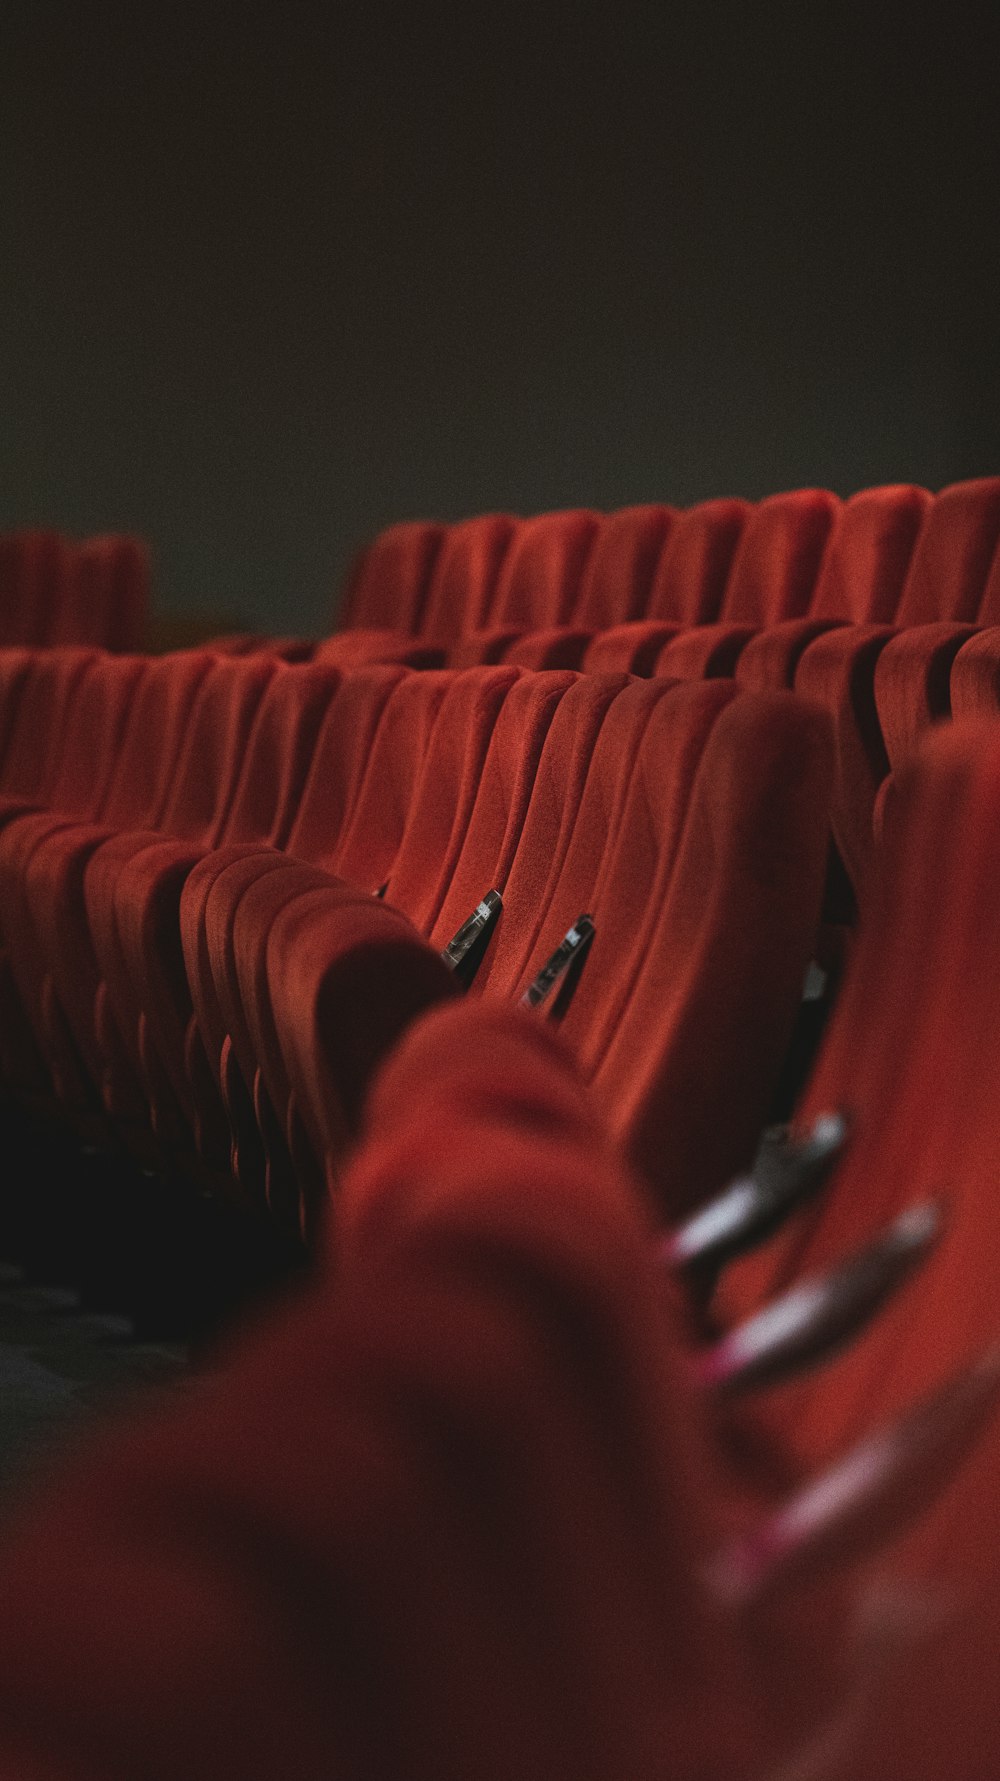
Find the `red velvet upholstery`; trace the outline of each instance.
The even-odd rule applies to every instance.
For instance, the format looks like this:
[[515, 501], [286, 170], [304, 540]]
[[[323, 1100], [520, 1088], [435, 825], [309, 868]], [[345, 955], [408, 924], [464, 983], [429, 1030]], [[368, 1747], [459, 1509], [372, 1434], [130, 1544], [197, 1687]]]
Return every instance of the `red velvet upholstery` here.
[[317, 643], [311, 652], [312, 659], [336, 666], [346, 673], [365, 665], [387, 663], [416, 668], [434, 668], [444, 665], [445, 647], [420, 639], [409, 638], [405, 633], [389, 629], [356, 628], [337, 632], [332, 636]]
[[406, 521], [388, 527], [376, 536], [359, 558], [350, 577], [340, 621], [341, 628], [363, 628], [394, 631], [414, 638], [420, 635], [422, 617], [433, 569], [446, 535], [446, 527], [436, 522]]
[[[156, 825], [171, 793], [174, 767], [183, 746], [192, 707], [213, 661], [207, 653], [190, 652], [150, 661], [133, 699], [112, 782], [96, 823], [69, 822], [52, 816], [22, 819], [34, 823], [33, 845], [18, 869], [23, 877], [16, 905], [28, 921], [11, 954], [25, 1006], [54, 1080], [61, 1107], [79, 1117], [92, 1112], [93, 1088], [80, 1080], [78, 1046], [70, 1036], [61, 998], [73, 1009], [72, 1031], [91, 1033], [98, 982], [82, 890], [84, 867], [95, 850], [117, 830]], [[8, 922], [15, 904], [8, 903]], [[87, 1055], [93, 1060], [93, 1042]]]
[[12, 1008], [12, 969], [23, 1001], [44, 979], [24, 875], [35, 846], [53, 830], [77, 818], [99, 818], [113, 791], [134, 698], [141, 698], [142, 682], [149, 668], [148, 658], [96, 655], [80, 679], [57, 770], [48, 783], [46, 807], [34, 810], [8, 802], [0, 830], [0, 996], [5, 1049], [17, 1058], [17, 1046], [10, 1043], [22, 1027]]
[[504, 659], [535, 668], [580, 667], [593, 633], [645, 615], [661, 563], [680, 516], [671, 507], [647, 505], [621, 509], [605, 517], [584, 571], [569, 624], [527, 633], [506, 651]]
[[678, 514], [663, 551], [650, 590], [645, 612], [627, 624], [611, 617], [589, 645], [582, 662], [588, 671], [652, 674], [659, 651], [681, 626], [705, 624], [717, 618], [739, 540], [751, 508], [746, 502], [729, 498], [703, 502]]
[[140, 649], [145, 642], [148, 623], [149, 593], [149, 563], [145, 546], [138, 538], [110, 535], [90, 539], [75, 548], [74, 572], [66, 579], [61, 600], [52, 615], [45, 641], [57, 644], [88, 643], [118, 652]]
[[31, 684], [32, 671], [37, 659], [35, 652], [25, 647], [2, 647], [0, 651], [0, 788], [4, 786], [5, 755], [8, 742], [14, 732], [19, 713], [22, 696]]
[[951, 663], [970, 633], [967, 627], [982, 601], [1000, 530], [1000, 482], [999, 478], [953, 485], [941, 491], [927, 508], [894, 620], [898, 635], [887, 625], [852, 626], [816, 639], [803, 653], [796, 668], [795, 688], [824, 704], [833, 716], [838, 752], [838, 780], [834, 819], [835, 832], [849, 873], [862, 895], [870, 876], [874, 809], [878, 788], [889, 767], [904, 761], [917, 735], [934, 720], [948, 715]]
[[954, 716], [993, 716], [997, 710], [997, 687], [1000, 669], [1000, 550], [995, 552], [976, 615], [978, 630], [966, 641], [961, 643], [953, 660], [950, 677], [950, 704]]
[[74, 545], [53, 533], [39, 530], [0, 534], [0, 642], [4, 644], [65, 646], [90, 645], [118, 652], [136, 651], [144, 646], [148, 621], [149, 569], [146, 548], [139, 539], [121, 535], [92, 538]]
[[787, 1049], [818, 922], [826, 861], [832, 766], [828, 721], [788, 693], [742, 695], [722, 710], [706, 741], [671, 873], [661, 878], [625, 973], [627, 999], [611, 1020], [595, 1021], [586, 1053], [587, 1072], [612, 1125], [670, 1213], [687, 1208], [749, 1162]]
[[[114, 903], [119, 953], [128, 974], [129, 994], [157, 1133], [162, 1137], [166, 1118], [163, 1101], [174, 1102], [185, 1116], [184, 1135], [191, 1117], [184, 1058], [187, 1030], [193, 1013], [180, 936], [180, 902], [189, 875], [205, 857], [195, 844], [165, 839], [132, 859]], [[315, 663], [278, 669], [264, 692], [247, 743], [246, 754], [232, 803], [210, 858], [217, 865], [263, 847], [282, 848], [299, 810], [302, 788], [315, 762], [317, 742], [338, 690], [337, 671]], [[117, 984], [108, 984], [127, 1043], [134, 1029]]]
[[452, 878], [479, 789], [483, 767], [501, 708], [521, 676], [514, 666], [500, 666], [473, 670], [457, 677], [444, 698], [420, 775], [414, 788], [404, 834], [386, 884], [385, 899], [407, 913], [420, 932], [431, 932]]
[[[256, 1098], [256, 1121], [267, 1123], [269, 1112], [255, 1084], [260, 1061], [259, 1046], [262, 1033], [274, 1051], [266, 958], [269, 930], [285, 905], [327, 882], [330, 871], [290, 858], [280, 867], [232, 866], [220, 876], [205, 906], [205, 932], [211, 972], [211, 988], [200, 983], [195, 992], [195, 1012], [210, 1011], [203, 1028], [212, 1068], [218, 1068], [239, 1144], [248, 1160], [240, 1176], [252, 1169], [256, 1143], [251, 1096]], [[422, 933], [430, 932], [448, 888], [467, 833], [490, 743], [503, 702], [521, 677], [517, 668], [501, 666], [443, 678], [444, 692], [416, 780], [410, 778], [405, 827], [388, 878], [386, 901], [404, 909]], [[338, 874], [342, 869], [338, 849], [323, 864]], [[220, 1032], [226, 1036], [217, 1054], [215, 1049]], [[279, 1125], [284, 1125], [284, 1109], [277, 1110]], [[278, 1164], [271, 1148], [268, 1163]]]
[[397, 1083], [414, 1056], [404, 1049], [382, 1080], [373, 1109], [375, 1134], [344, 1187], [344, 1238], [334, 1291], [328, 1272], [155, 1420], [131, 1425], [84, 1458], [5, 1550], [0, 1608], [0, 1770], [12, 1774], [144, 1773], [151, 1777], [363, 1775], [441, 1781], [595, 1781], [669, 1773], [679, 1781], [760, 1772], [794, 1714], [806, 1676], [801, 1628], [796, 1685], [776, 1702], [786, 1651], [770, 1639], [765, 1660], [707, 1609], [698, 1566], [715, 1529], [716, 1480], [683, 1374], [678, 1319], [655, 1264], [647, 1214], [544, 1033], [507, 1014], [491, 1026], [441, 1026], [435, 1113], [453, 1068], [480, 1058], [479, 1091], [434, 1120]]
[[435, 565], [423, 617], [422, 632], [425, 637], [436, 642], [451, 641], [484, 625], [493, 606], [497, 581], [519, 525], [513, 516], [506, 514], [485, 514], [449, 526]]
[[657, 659], [656, 672], [688, 679], [731, 674], [742, 648], [757, 629], [807, 613], [829, 536], [840, 507], [837, 497], [822, 489], [805, 489], [769, 497], [752, 509], [741, 532], [717, 621], [685, 630], [664, 646]]
[[842, 623], [890, 623], [895, 615], [921, 524], [932, 499], [926, 490], [910, 485], [892, 485], [865, 489], [850, 497], [837, 512], [806, 617], [786, 620], [766, 627], [746, 643], [739, 656], [736, 673], [741, 685], [758, 689], [793, 686], [798, 659], [813, 638]]
[[[726, 1313], [745, 1309], [803, 1270], [823, 1266], [865, 1240], [884, 1220], [919, 1200], [939, 1196], [945, 1204], [946, 1234], [918, 1281], [829, 1372], [760, 1404], [753, 1423], [808, 1467], [872, 1422], [891, 1416], [997, 1341], [1000, 1331], [996, 1287], [998, 1198], [996, 1193], [997, 1035], [995, 886], [1000, 865], [1000, 739], [995, 725], [953, 725], [934, 733], [897, 782], [883, 871], [800, 1118], [837, 1105], [850, 1109], [854, 1138], [830, 1189], [784, 1235], [727, 1279]], [[938, 1586], [979, 1585], [994, 1613], [997, 1596], [996, 1488], [1000, 1432], [995, 1423], [969, 1464], [894, 1556], [907, 1574]], [[968, 1709], [974, 1718], [992, 1710], [992, 1693], [976, 1670], [969, 1678]], [[979, 1774], [956, 1759], [944, 1772]]]
[[602, 516], [584, 509], [546, 513], [520, 523], [507, 550], [495, 586], [493, 599], [482, 630], [467, 633], [449, 649], [449, 664], [460, 668], [497, 662], [523, 632], [567, 624], [573, 619], [583, 576], [601, 530]]
[[45, 628], [57, 600], [65, 569], [67, 546], [57, 534], [40, 530], [0, 533], [0, 641], [5, 647], [13, 645], [36, 646], [46, 641]]
[[[594, 819], [585, 815], [585, 800], [598, 797], [598, 780], [611, 809], [615, 779], [625, 782], [640, 734], [656, 699], [623, 675], [613, 676], [582, 675], [562, 698], [552, 720], [537, 767], [530, 800], [504, 893], [504, 910], [468, 993], [477, 994], [488, 987], [491, 997], [511, 997], [536, 972], [541, 961], [539, 935], [550, 909], [565, 858], [581, 823], [591, 838], [595, 837]], [[584, 880], [576, 887], [584, 902], [592, 889], [591, 881]], [[582, 901], [569, 920], [584, 911]], [[589, 790], [591, 773], [595, 776], [594, 790]]]
[[[189, 842], [196, 851], [212, 845], [221, 837], [243, 766], [248, 742], [263, 694], [275, 672], [290, 673], [270, 658], [262, 655], [218, 660], [204, 680], [191, 711], [184, 747], [176, 764], [171, 791], [155, 829], [123, 831], [102, 843], [85, 864], [83, 889], [94, 964], [100, 978], [100, 989], [89, 1031], [75, 1035], [92, 1055], [96, 1038], [104, 1063], [102, 1087], [108, 1109], [124, 1118], [137, 1115], [145, 1126], [145, 1097], [134, 1097], [134, 1077], [123, 1068], [123, 1054], [130, 1055], [135, 1042], [130, 1026], [134, 1005], [129, 967], [121, 952], [116, 912], [117, 898], [126, 896], [133, 873], [142, 874], [141, 858], [145, 848], [162, 843], [164, 835]], [[80, 970], [80, 961], [66, 961], [72, 975]], [[120, 1007], [124, 1024], [114, 1014]]]
[[519, 848], [542, 754], [561, 704], [579, 682], [576, 676], [566, 671], [544, 671], [524, 676], [508, 693], [497, 716], [459, 852], [445, 886], [443, 898], [427, 934], [436, 949], [445, 947], [490, 888], [504, 893], [515, 855]]
[[95, 658], [91, 650], [69, 649], [41, 653], [34, 657], [8, 735], [0, 772], [0, 811], [33, 802], [44, 803], [49, 790], [61, 768], [68, 722], [82, 680]]

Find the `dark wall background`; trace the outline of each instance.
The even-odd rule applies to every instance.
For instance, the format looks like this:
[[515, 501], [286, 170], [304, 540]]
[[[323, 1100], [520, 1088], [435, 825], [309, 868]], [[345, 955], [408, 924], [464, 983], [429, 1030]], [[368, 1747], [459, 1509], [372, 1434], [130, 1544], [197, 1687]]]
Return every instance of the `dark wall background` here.
[[877, 480], [945, 481], [1000, 470], [997, 364], [997, 42], [982, 13], [953, 8], [925, 26], [913, 15], [858, 9], [856, 19], [804, 7], [628, 4], [593, 8], [413, 4], [405, 17], [379, 0], [329, 8], [90, 5], [81, 0], [5, 0], [1, 26], [0, 526], [42, 521], [73, 531], [135, 527], [151, 539], [161, 612], [211, 611], [278, 630], [324, 628], [349, 555], [377, 527], [395, 517], [746, 494], [819, 481], [843, 492]]

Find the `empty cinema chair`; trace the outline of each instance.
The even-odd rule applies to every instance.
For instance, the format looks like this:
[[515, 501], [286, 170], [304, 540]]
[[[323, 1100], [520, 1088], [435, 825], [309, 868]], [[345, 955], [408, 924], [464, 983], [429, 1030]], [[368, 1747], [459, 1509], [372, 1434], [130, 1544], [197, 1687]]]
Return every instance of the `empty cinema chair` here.
[[835, 727], [838, 778], [833, 825], [842, 857], [856, 888], [863, 894], [872, 866], [874, 812], [879, 787], [891, 768], [901, 767], [918, 738], [933, 721], [949, 716], [951, 666], [977, 621], [988, 616], [983, 607], [1000, 530], [1000, 478], [955, 484], [935, 495], [924, 516], [892, 623], [844, 627], [815, 638], [801, 654], [795, 672], [796, 689], [827, 707]]
[[837, 497], [824, 489], [802, 489], [769, 497], [752, 508], [741, 531], [717, 617], [712, 622], [684, 628], [665, 642], [656, 657], [656, 672], [688, 679], [732, 674], [743, 648], [760, 629], [808, 614], [823, 555], [841, 506]]
[[138, 650], [145, 645], [149, 614], [149, 569], [147, 551], [139, 539], [114, 533], [74, 543], [51, 531], [27, 530], [0, 535], [0, 642], [4, 645], [60, 646], [87, 645], [119, 652]]
[[[887, 815], [883, 868], [842, 995], [796, 1123], [836, 1104], [849, 1109], [852, 1137], [842, 1164], [827, 1187], [764, 1249], [727, 1274], [720, 1315], [741, 1316], [800, 1274], [825, 1270], [886, 1221], [920, 1201], [942, 1207], [943, 1235], [914, 1295], [885, 1316], [868, 1337], [807, 1391], [804, 1385], [755, 1407], [754, 1434], [783, 1443], [802, 1466], [816, 1465], [872, 1418], [889, 1418], [912, 1396], [935, 1391], [960, 1368], [971, 1368], [1000, 1338], [995, 1276], [1000, 1245], [996, 1209], [996, 1003], [992, 963], [996, 946], [992, 899], [1000, 837], [1000, 738], [995, 724], [956, 723], [934, 733], [902, 774]], [[951, 1740], [965, 1738], [980, 1760], [996, 1747], [987, 1667], [997, 1632], [995, 1501], [1000, 1452], [994, 1427], [961, 1476], [897, 1552], [911, 1584], [937, 1602], [942, 1619], [935, 1674], [925, 1666], [918, 1673], [924, 1686], [902, 1691], [890, 1722], [900, 1742], [896, 1756], [887, 1755], [892, 1738], [876, 1740], [888, 1767], [858, 1770], [860, 1774], [990, 1773], [955, 1756]], [[957, 1620], [952, 1607], [958, 1590], [968, 1593]]]
[[518, 524], [503, 559], [482, 629], [465, 631], [448, 651], [449, 664], [460, 668], [500, 661], [509, 647], [523, 632], [568, 624], [576, 610], [582, 580], [602, 529], [602, 515], [588, 509], [568, 509], [539, 515]]
[[[687, 1195], [707, 1194], [752, 1153], [787, 1044], [815, 934], [825, 859], [830, 762], [826, 723], [788, 694], [740, 695], [724, 685], [686, 687], [626, 686], [609, 707], [600, 732], [612, 738], [617, 704], [629, 705], [636, 734], [618, 725], [625, 767], [596, 743], [572, 831], [559, 846], [562, 862], [547, 880], [545, 921], [515, 901], [516, 886], [531, 882], [517, 850], [511, 862], [497, 944], [507, 924], [522, 925], [522, 946], [508, 944], [505, 972], [491, 972], [487, 951], [483, 996], [509, 995], [526, 934], [538, 945], [533, 971], [585, 908], [593, 915], [595, 941], [561, 1024], [599, 1103], [666, 1207], [679, 1212]], [[236, 958], [240, 994], [233, 1024], [243, 1023], [246, 1053], [272, 1072], [281, 1121], [310, 1091], [291, 1074], [320, 1042], [311, 1024], [330, 1006], [326, 970], [335, 970], [340, 890], [309, 889], [308, 916], [287, 898]], [[346, 1138], [358, 1123], [355, 1081], [338, 1104], [328, 1083], [322, 1106], [302, 1116], [311, 1135], [325, 1118], [341, 1142], [319, 1156], [328, 1183], [335, 1183]], [[308, 938], [312, 988], [295, 960]], [[540, 839], [529, 801], [521, 836]], [[548, 783], [543, 749], [534, 783]], [[332, 956], [324, 958], [323, 935], [329, 918]], [[743, 1037], [752, 1028], [756, 1039], [749, 1055]], [[432, 934], [442, 942], [451, 919]]]
[[[526, 1013], [480, 1003], [428, 1011], [373, 1079], [364, 1136], [342, 1186], [340, 1217], [311, 1280], [217, 1355], [214, 1366], [163, 1408], [99, 1438], [23, 1510], [5, 1540], [0, 1595], [0, 1774], [114, 1772], [321, 1776], [349, 1764], [358, 1777], [661, 1777], [679, 1781], [737, 1774], [753, 1781], [820, 1773], [857, 1781], [856, 1758], [913, 1697], [912, 1660], [892, 1616], [906, 1600], [884, 1551], [915, 1519], [919, 1539], [995, 1442], [996, 1377], [958, 1413], [964, 1383], [839, 1455], [840, 1466], [767, 1493], [722, 1440], [677, 1281], [666, 1276], [651, 1207], [596, 1113], [563, 1045]], [[989, 1781], [962, 1692], [947, 1749], [967, 1781]], [[939, 1660], [918, 1713], [949, 1698]], [[918, 1745], [915, 1767], [859, 1771], [931, 1779]], [[923, 1418], [920, 1453], [895, 1449]], [[987, 1653], [971, 1651], [977, 1681]]]

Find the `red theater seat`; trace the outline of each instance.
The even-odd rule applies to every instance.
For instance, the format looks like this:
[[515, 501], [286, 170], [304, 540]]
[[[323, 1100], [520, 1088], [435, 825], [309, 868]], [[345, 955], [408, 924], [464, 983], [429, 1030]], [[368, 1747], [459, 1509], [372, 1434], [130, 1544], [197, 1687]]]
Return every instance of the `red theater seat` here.
[[743, 648], [759, 629], [807, 614], [828, 539], [841, 505], [835, 496], [823, 489], [805, 489], [768, 497], [751, 510], [739, 538], [717, 621], [685, 629], [664, 645], [656, 658], [656, 673], [690, 679], [732, 674]]
[[659, 651], [683, 626], [708, 624], [718, 616], [739, 539], [752, 508], [744, 500], [720, 499], [701, 503], [678, 513], [663, 551], [650, 590], [645, 612], [626, 624], [612, 618], [603, 630], [595, 633], [586, 650], [582, 665], [589, 671], [652, 674]]
[[581, 581], [602, 527], [602, 515], [583, 509], [547, 513], [519, 523], [503, 560], [483, 629], [465, 633], [449, 650], [448, 660], [451, 666], [462, 668], [498, 662], [524, 632], [568, 624], [574, 614]]
[[386, 630], [417, 638], [433, 569], [448, 529], [437, 522], [409, 521], [390, 526], [378, 534], [358, 558], [349, 580], [340, 624], [342, 628]]
[[806, 616], [773, 623], [749, 639], [739, 656], [735, 675], [741, 685], [758, 690], [792, 686], [801, 653], [814, 638], [842, 624], [890, 623], [895, 615], [921, 524], [933, 497], [925, 490], [908, 484], [862, 489], [838, 509]]
[[1000, 478], [951, 485], [933, 499], [919, 532], [892, 628], [886, 625], [851, 626], [817, 638], [802, 654], [795, 675], [795, 688], [831, 711], [837, 744], [838, 780], [834, 811], [835, 834], [848, 872], [862, 894], [871, 871], [874, 809], [878, 789], [890, 766], [902, 764], [918, 735], [936, 718], [949, 715], [949, 669], [981, 604], [1000, 529]]
[[645, 615], [661, 560], [678, 520], [677, 511], [669, 507], [648, 505], [626, 508], [605, 516], [587, 562], [568, 624], [528, 632], [507, 649], [505, 659], [532, 668], [579, 668], [594, 633]]
[[[808, 1468], [872, 1420], [880, 1420], [937, 1385], [1000, 1338], [996, 1288], [997, 1252], [996, 1136], [997, 1122], [994, 888], [1000, 863], [1000, 747], [996, 725], [954, 724], [933, 735], [901, 777], [886, 834], [885, 870], [863, 923], [860, 941], [799, 1118], [839, 1105], [849, 1109], [854, 1137], [829, 1190], [764, 1251], [728, 1276], [723, 1309], [732, 1316], [770, 1295], [793, 1275], [824, 1267], [909, 1205], [934, 1197], [944, 1202], [945, 1235], [916, 1287], [822, 1378], [760, 1403], [754, 1423]], [[1000, 1440], [996, 1426], [969, 1466], [899, 1551], [908, 1575], [945, 1590], [995, 1577], [995, 1509]]]

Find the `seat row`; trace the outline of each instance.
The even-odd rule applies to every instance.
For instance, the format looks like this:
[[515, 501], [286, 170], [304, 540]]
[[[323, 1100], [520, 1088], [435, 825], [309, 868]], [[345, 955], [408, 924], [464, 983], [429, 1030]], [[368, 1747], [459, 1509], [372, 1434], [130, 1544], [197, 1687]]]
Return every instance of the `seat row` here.
[[866, 489], [843, 502], [824, 490], [798, 490], [758, 502], [711, 501], [684, 511], [641, 506], [603, 517], [577, 510], [517, 522], [491, 515], [447, 527], [414, 523], [390, 528], [375, 541], [355, 573], [347, 604], [347, 627], [322, 646], [327, 658], [346, 662], [373, 655], [420, 663], [510, 660], [533, 667], [568, 667], [692, 678], [732, 676], [748, 688], [794, 687], [829, 709], [839, 757], [834, 826], [853, 887], [862, 894], [870, 876], [880, 787], [931, 722], [951, 714], [996, 710], [1000, 668], [1000, 477], [952, 485], [934, 496], [911, 485]]
[[137, 650], [145, 646], [149, 617], [149, 567], [146, 549], [139, 539], [124, 535], [96, 536], [77, 543], [51, 531], [25, 530], [0, 534], [0, 643], [3, 647], [90, 645], [114, 651]]
[[[824, 718], [786, 692], [750, 696], [730, 682], [681, 683], [498, 666], [420, 673], [381, 664], [345, 675], [325, 665], [196, 653], [156, 659], [58, 651], [2, 657], [4, 733], [0, 765], [0, 1065], [7, 1090], [40, 1113], [58, 1112], [91, 1142], [124, 1145], [156, 1168], [200, 1167], [215, 1184], [296, 1223], [327, 1199], [355, 1133], [370, 1069], [421, 1005], [457, 993], [552, 1006], [596, 1100], [663, 1203], [674, 1209], [710, 1190], [751, 1155], [779, 1073], [815, 940], [828, 837], [831, 748]], [[564, 974], [557, 963], [572, 937], [592, 939], [584, 964]]]
[[[831, 1366], [830, 1348], [851, 1326], [826, 1274], [817, 1283], [787, 1264], [802, 1225], [724, 1273], [721, 1298], [776, 1269], [794, 1292], [719, 1338], [675, 1259], [695, 1220], [665, 1239], [562, 1040], [522, 1010], [453, 1001], [420, 1016], [373, 1078], [360, 1141], [341, 1183], [338, 1220], [298, 1296], [231, 1345], [209, 1374], [168, 1406], [92, 1446], [5, 1540], [0, 1608], [0, 1774], [320, 1775], [523, 1778], [776, 1781], [823, 1776], [826, 1781], [989, 1781], [995, 1771], [992, 1676], [997, 1594], [993, 1502], [982, 1487], [997, 1475], [1000, 1368], [985, 1315], [960, 1321], [954, 1269], [983, 1225], [957, 1153], [952, 1228], [880, 1315]], [[859, 1016], [857, 996], [845, 1002], [845, 1029], [872, 1048], [900, 1033], [891, 998]], [[973, 788], [968, 755], [932, 767], [917, 801]], [[874, 1104], [856, 1124], [860, 1166], [888, 1144], [894, 1120]], [[832, 1225], [852, 1163], [850, 1152], [811, 1225]], [[835, 1298], [822, 1342], [803, 1323], [794, 1288], [812, 1309]], [[733, 1235], [732, 1192], [709, 1210], [716, 1246]], [[855, 1197], [854, 1240], [878, 1234], [879, 1207]], [[831, 1400], [840, 1410], [819, 1461], [813, 1429]], [[843, 1092], [839, 1040], [820, 1078]], [[765, 1184], [756, 1171], [737, 1185], [744, 1206]], [[924, 932], [911, 903], [902, 924], [911, 943]], [[907, 1359], [885, 1375], [886, 1341]], [[922, 808], [908, 840], [929, 839]]]

